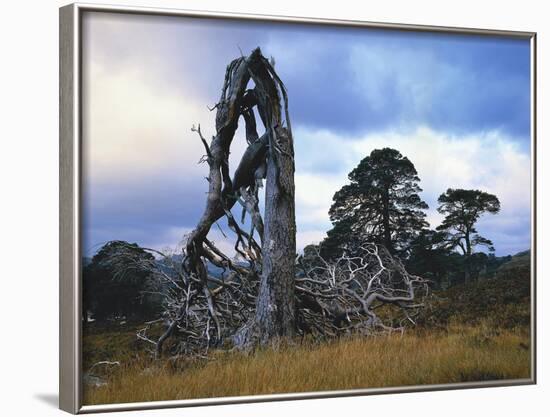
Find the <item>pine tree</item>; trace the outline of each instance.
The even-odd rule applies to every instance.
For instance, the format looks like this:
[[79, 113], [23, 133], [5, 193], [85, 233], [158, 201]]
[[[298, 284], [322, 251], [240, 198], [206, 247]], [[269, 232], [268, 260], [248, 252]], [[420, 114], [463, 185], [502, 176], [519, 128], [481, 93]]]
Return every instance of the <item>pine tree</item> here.
[[374, 151], [362, 160], [359, 164], [348, 176], [350, 183], [341, 188], [334, 196], [329, 215], [334, 227], [328, 233], [328, 237], [322, 242], [321, 249], [322, 255], [329, 258], [336, 256], [345, 249], [353, 251], [354, 247], [364, 242], [374, 242], [384, 245], [392, 253], [403, 254], [407, 249], [411, 241], [427, 226], [425, 210], [429, 207], [419, 196], [421, 189], [418, 184], [420, 180], [412, 162], [395, 149], [383, 148]]

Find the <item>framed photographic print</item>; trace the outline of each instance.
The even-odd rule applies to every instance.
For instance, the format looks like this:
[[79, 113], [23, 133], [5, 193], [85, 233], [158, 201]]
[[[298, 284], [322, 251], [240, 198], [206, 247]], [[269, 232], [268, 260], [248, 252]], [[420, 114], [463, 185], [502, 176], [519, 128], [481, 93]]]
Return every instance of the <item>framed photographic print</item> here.
[[528, 384], [535, 384], [535, 88], [535, 33], [125, 7], [72, 4], [60, 9], [60, 408], [73, 413], [257, 401]]

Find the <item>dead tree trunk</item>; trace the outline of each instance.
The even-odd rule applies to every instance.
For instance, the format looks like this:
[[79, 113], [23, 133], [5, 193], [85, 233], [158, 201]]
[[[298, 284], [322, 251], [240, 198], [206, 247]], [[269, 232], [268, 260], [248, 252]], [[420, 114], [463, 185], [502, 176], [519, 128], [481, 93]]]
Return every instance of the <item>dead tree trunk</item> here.
[[[294, 157], [293, 140], [287, 106], [286, 93], [283, 85], [269, 63], [261, 60], [250, 60], [251, 78], [256, 83], [255, 92], [258, 102], [258, 110], [265, 127], [269, 145], [268, 149], [265, 199], [264, 228], [262, 247], [262, 273], [254, 318], [241, 329], [233, 338], [236, 345], [243, 348], [258, 344], [265, 344], [275, 338], [295, 335], [296, 326], [295, 311], [295, 269], [296, 243], [294, 167]], [[277, 85], [283, 95], [285, 116], [287, 127], [283, 127], [281, 99]]]
[[[189, 307], [197, 297], [203, 299], [208, 311], [206, 336], [209, 342], [213, 338], [219, 343], [227, 335], [222, 322], [221, 306], [217, 305], [216, 294], [209, 285], [213, 279], [208, 274], [208, 263], [232, 270], [242, 276], [234, 264], [206, 238], [213, 224], [224, 216], [237, 238], [234, 247], [239, 256], [251, 265], [245, 276], [252, 279], [261, 271], [261, 280], [255, 310], [248, 321], [249, 325], [246, 337], [234, 338], [239, 344], [266, 343], [271, 337], [292, 335], [294, 330], [294, 266], [295, 258], [294, 159], [292, 136], [288, 114], [286, 89], [271, 64], [257, 47], [248, 57], [237, 58], [228, 65], [220, 100], [216, 106], [216, 134], [209, 145], [199, 129], [192, 129], [198, 133], [206, 151], [204, 159], [209, 165], [209, 188], [205, 210], [196, 227], [188, 237], [182, 264], [187, 297], [181, 308], [157, 343], [157, 351], [159, 355], [166, 340], [189, 314]], [[230, 149], [241, 115], [245, 122], [248, 147], [242, 157], [232, 180], [230, 176], [229, 159]], [[238, 223], [231, 211], [237, 200], [250, 216], [253, 227], [247, 234]], [[265, 208], [265, 226], [259, 211], [257, 201], [257, 183], [267, 177]], [[257, 132], [253, 107], [257, 107], [266, 132], [260, 137]], [[261, 248], [254, 239], [254, 229], [259, 233]], [[251, 79], [254, 84], [254, 89], [246, 89]]]
[[263, 344], [276, 337], [294, 336], [295, 328], [295, 271], [296, 235], [294, 193], [294, 165], [292, 145], [292, 136], [286, 128], [276, 127], [275, 132], [280, 153], [271, 151], [268, 160], [265, 203], [264, 225], [264, 239], [262, 249], [262, 272], [255, 316], [247, 340], [240, 341], [245, 343], [256, 342]]

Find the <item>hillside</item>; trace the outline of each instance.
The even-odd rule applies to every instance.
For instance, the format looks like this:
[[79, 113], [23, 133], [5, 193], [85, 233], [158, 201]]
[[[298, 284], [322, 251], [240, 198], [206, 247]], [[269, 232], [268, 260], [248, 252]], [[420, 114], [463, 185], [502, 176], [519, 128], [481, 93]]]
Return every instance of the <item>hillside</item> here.
[[499, 266], [492, 278], [482, 279], [476, 282], [454, 286], [444, 291], [435, 292], [426, 312], [419, 321], [419, 326], [442, 328], [452, 324], [463, 324], [475, 325], [485, 322], [491, 326], [505, 328], [512, 328], [520, 326], [528, 326], [530, 322], [530, 293], [531, 289], [530, 276], [530, 252], [526, 251], [513, 256], [509, 261]]

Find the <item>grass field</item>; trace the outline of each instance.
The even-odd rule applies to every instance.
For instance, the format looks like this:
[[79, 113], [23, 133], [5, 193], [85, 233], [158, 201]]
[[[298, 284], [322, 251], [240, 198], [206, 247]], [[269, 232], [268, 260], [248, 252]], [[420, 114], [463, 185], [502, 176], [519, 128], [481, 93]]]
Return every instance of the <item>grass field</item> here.
[[463, 327], [454, 326], [445, 331], [421, 331], [368, 338], [351, 338], [318, 345], [311, 343], [262, 350], [248, 356], [240, 353], [214, 353], [210, 359], [191, 363], [152, 362], [144, 356], [128, 357], [108, 378], [108, 384], [100, 387], [87, 386], [84, 393], [84, 404], [98, 404], [263, 394], [384, 387], [522, 378], [528, 378], [530, 367], [529, 338], [526, 331], [518, 329], [495, 330], [483, 325]]

